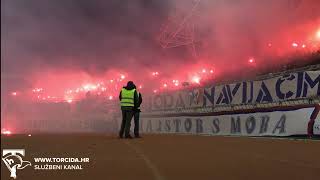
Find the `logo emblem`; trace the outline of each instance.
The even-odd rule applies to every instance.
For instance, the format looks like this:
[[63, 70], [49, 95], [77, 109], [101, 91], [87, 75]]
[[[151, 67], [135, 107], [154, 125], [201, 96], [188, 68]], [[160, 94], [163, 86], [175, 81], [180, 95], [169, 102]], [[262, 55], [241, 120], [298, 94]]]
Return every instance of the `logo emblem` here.
[[16, 179], [17, 175], [16, 174], [17, 169], [23, 169], [28, 166], [31, 166], [31, 163], [28, 161], [23, 161], [22, 157], [25, 156], [25, 150], [23, 149], [3, 149], [2, 159], [5, 164], [9, 170], [11, 174], [10, 173], [10, 177]]

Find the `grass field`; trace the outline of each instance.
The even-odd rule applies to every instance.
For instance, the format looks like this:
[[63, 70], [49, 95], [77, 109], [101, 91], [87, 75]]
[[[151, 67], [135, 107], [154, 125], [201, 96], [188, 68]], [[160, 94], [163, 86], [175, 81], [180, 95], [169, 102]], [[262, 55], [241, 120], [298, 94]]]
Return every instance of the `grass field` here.
[[[320, 141], [259, 138], [235, 137], [194, 136], [184, 135], [146, 135], [141, 139], [125, 140], [110, 136], [79, 134], [75, 135], [33, 135], [29, 137], [25, 135], [1, 136], [1, 149], [25, 149], [24, 161], [30, 161], [33, 165], [17, 171], [17, 179], [28, 180], [96, 180], [100, 179], [109, 180], [174, 180], [178, 179], [187, 180], [203, 179], [212, 180], [246, 180], [250, 179], [269, 180], [277, 179], [290, 180], [315, 179], [319, 178], [320, 166]], [[86, 157], [90, 158], [89, 163], [81, 163], [83, 170], [35, 170], [34, 165], [44, 163], [35, 163], [33, 157]], [[1, 167], [1, 179], [9, 179], [10, 174], [3, 161]]]

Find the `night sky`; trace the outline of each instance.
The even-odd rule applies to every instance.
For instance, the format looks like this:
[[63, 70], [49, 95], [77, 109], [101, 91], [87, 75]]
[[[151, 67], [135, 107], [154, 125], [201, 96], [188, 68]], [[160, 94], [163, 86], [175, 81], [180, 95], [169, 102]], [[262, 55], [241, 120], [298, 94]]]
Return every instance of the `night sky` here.
[[[3, 63], [1, 75], [6, 74], [15, 75], [19, 74], [24, 75], [43, 68], [66, 68], [79, 69], [93, 73], [106, 70], [112, 66], [114, 68], [122, 68], [129, 56], [135, 57], [139, 57], [139, 63], [150, 66], [148, 52], [153, 52], [158, 48], [154, 38], [155, 34], [159, 29], [160, 23], [168, 12], [168, 3], [164, 1], [155, 1], [143, 0], [133, 1], [129, 0], [123, 1], [114, 0], [110, 1], [100, 0], [68, 0], [64, 1], [46, 0], [32, 0], [28, 1], [18, 0], [6, 0], [1, 3], [2, 9], [1, 16], [2, 26], [1, 31], [2, 55], [1, 62]], [[146, 56], [141, 55], [141, 51], [146, 52]]]

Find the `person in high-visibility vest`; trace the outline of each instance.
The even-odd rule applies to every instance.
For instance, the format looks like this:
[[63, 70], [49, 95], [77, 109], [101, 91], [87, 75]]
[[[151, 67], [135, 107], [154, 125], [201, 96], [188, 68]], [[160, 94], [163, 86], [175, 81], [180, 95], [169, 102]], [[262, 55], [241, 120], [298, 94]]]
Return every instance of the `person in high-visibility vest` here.
[[141, 93], [136, 90], [138, 97], [138, 101], [137, 105], [134, 109], [134, 136], [137, 138], [141, 138], [141, 137], [139, 133], [139, 123], [140, 111], [141, 113], [140, 107], [142, 103], [142, 97]]
[[122, 88], [121, 92], [120, 90], [119, 98], [121, 106], [122, 114], [122, 120], [119, 135], [120, 138], [123, 138], [123, 133], [125, 136], [125, 138], [133, 138], [130, 136], [130, 132], [131, 120], [134, 114], [134, 110], [137, 106], [138, 100], [138, 95], [136, 91], [134, 83], [131, 81], [130, 80], [127, 84], [127, 86]]

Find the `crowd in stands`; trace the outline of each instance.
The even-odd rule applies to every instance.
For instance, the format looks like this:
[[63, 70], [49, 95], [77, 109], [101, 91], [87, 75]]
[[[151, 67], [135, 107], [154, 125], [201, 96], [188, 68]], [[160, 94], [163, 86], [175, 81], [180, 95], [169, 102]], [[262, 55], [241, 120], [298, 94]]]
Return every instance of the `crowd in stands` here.
[[210, 80], [204, 83], [205, 86], [214, 84], [216, 85], [230, 83], [239, 81], [256, 80], [262, 79], [275, 76], [276, 75], [278, 75], [282, 73], [286, 73], [302, 71], [313, 70], [320, 70], [320, 50], [319, 50], [312, 53], [298, 56], [290, 57], [292, 58], [287, 59], [287, 63], [272, 64], [272, 65], [269, 64], [264, 67], [256, 68], [252, 68], [248, 70], [244, 70], [243, 72], [233, 73], [226, 75], [225, 74], [219, 77], [215, 77], [215, 79]]

